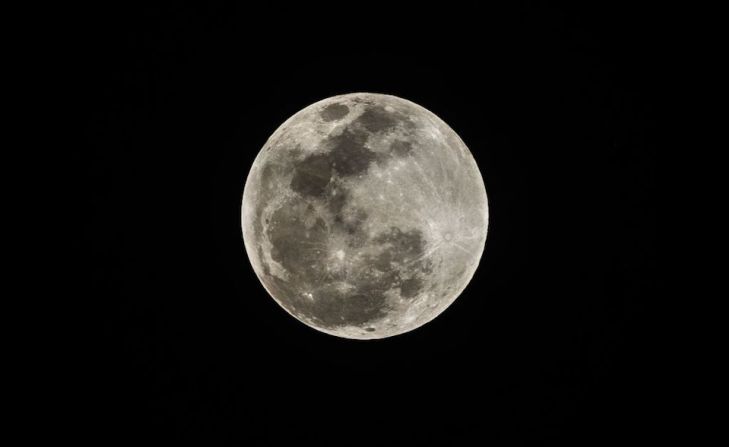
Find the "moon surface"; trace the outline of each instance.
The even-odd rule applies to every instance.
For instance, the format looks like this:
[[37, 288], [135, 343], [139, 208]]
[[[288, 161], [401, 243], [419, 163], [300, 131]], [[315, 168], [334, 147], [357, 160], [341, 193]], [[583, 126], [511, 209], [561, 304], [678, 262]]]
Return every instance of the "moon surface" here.
[[394, 96], [368, 93], [355, 93], [328, 98], [304, 108], [281, 125], [268, 140], [253, 163], [245, 185], [242, 207], [242, 229], [246, 250], [255, 272], [268, 293], [292, 316], [311, 327], [331, 335], [355, 339], [377, 339], [401, 334], [422, 326], [443, 312], [464, 290], [476, 270], [484, 248], [489, 218], [485, 186], [473, 156], [458, 135], [436, 115], [414, 103]]

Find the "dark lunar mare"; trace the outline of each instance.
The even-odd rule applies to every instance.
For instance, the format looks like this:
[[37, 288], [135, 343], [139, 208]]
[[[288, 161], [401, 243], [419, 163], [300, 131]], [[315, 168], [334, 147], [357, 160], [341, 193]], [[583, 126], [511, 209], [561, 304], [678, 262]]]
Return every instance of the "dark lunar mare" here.
[[327, 122], [335, 121], [341, 119], [346, 116], [349, 112], [349, 108], [345, 105], [340, 103], [333, 103], [324, 108], [321, 114], [322, 119]]

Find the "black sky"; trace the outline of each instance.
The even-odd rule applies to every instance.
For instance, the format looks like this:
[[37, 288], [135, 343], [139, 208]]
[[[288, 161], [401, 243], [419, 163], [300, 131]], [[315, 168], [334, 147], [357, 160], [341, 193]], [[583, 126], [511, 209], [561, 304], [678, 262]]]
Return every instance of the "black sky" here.
[[[75, 30], [79, 58], [69, 63], [78, 76], [84, 141], [74, 154], [83, 171], [80, 193], [90, 201], [83, 228], [85, 287], [92, 292], [83, 319], [90, 331], [77, 374], [89, 412], [78, 424], [79, 433], [99, 445], [132, 444], [257, 445], [473, 445], [477, 442], [592, 445], [652, 437], [654, 379], [651, 304], [654, 288], [655, 37], [649, 12], [606, 5], [575, 9], [525, 5], [502, 9], [471, 2], [459, 6], [422, 2], [410, 7], [369, 3], [322, 7], [275, 5], [257, 8], [240, 5], [202, 8], [109, 8], [84, 11]], [[390, 339], [372, 342], [347, 341], [316, 332], [288, 316], [264, 291], [247, 260], [240, 231], [240, 204], [245, 177], [258, 150], [279, 124], [304, 106], [328, 96], [357, 91], [388, 93], [412, 100], [437, 114], [463, 138], [480, 166], [489, 198], [490, 226], [484, 257], [471, 285], [445, 313], [419, 330]]]

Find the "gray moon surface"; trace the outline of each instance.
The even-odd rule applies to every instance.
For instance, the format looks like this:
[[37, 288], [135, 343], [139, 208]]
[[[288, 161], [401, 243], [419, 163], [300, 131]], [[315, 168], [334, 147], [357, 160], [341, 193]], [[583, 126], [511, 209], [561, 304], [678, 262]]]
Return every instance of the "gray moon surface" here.
[[379, 339], [408, 332], [432, 320], [453, 303], [474, 276], [484, 249], [488, 222], [488, 202], [483, 180], [472, 154], [456, 133], [433, 113], [414, 103], [394, 96], [369, 93], [355, 93], [328, 98], [304, 108], [281, 125], [268, 140], [253, 163], [245, 185], [242, 207], [242, 229], [246, 251], [255, 272], [267, 291], [289, 314], [311, 327], [328, 334], [353, 339]]

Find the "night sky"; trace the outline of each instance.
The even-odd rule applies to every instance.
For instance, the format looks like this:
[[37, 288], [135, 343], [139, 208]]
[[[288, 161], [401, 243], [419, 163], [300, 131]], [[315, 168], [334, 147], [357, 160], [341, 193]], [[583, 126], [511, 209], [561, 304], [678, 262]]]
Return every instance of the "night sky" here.
[[[88, 202], [82, 228], [84, 290], [89, 291], [81, 326], [88, 329], [75, 370], [86, 415], [77, 421], [79, 435], [96, 445], [363, 445], [579, 444], [590, 445], [653, 439], [655, 383], [653, 317], [654, 274], [655, 40], [649, 13], [610, 6], [573, 9], [523, 5], [503, 9], [471, 3], [340, 3], [331, 7], [273, 5], [258, 9], [239, 1], [237, 6], [153, 8], [126, 7], [84, 10], [72, 32], [79, 40], [69, 66], [77, 75], [83, 140], [73, 154], [82, 171], [79, 193]], [[380, 341], [353, 341], [325, 335], [294, 320], [267, 295], [247, 260], [240, 228], [240, 208], [245, 178], [255, 157], [271, 133], [294, 112], [327, 96], [360, 91], [393, 94], [422, 105], [446, 121], [465, 141], [481, 169], [489, 199], [490, 227], [480, 266], [466, 291], [438, 319], [412, 332]]]

